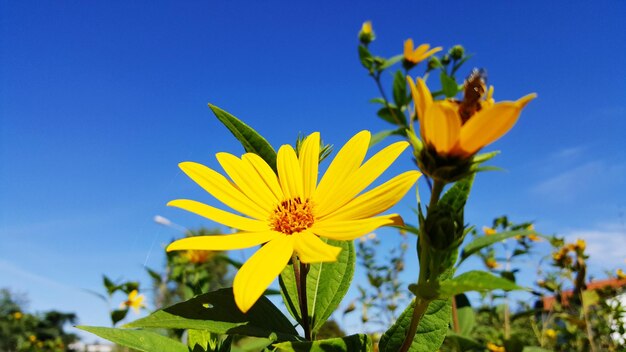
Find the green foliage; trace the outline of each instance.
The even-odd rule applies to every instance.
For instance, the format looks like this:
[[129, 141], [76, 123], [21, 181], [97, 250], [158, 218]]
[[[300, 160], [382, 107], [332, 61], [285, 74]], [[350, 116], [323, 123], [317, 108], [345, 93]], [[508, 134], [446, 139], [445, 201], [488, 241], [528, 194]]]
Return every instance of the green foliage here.
[[205, 330], [216, 334], [235, 334], [247, 336], [264, 337], [277, 336], [278, 340], [297, 340], [297, 332], [286, 317], [265, 297], [261, 297], [247, 313], [242, 313], [235, 304], [232, 289], [226, 288], [200, 295], [188, 300], [154, 312], [148, 316], [134, 321], [125, 325], [126, 328], [164, 328]]
[[77, 328], [90, 332], [115, 343], [142, 352], [189, 352], [188, 348], [184, 344], [151, 331], [112, 328], [83, 326], [77, 326]]
[[[427, 309], [419, 325], [409, 351], [414, 352], [425, 352], [436, 351], [441, 345], [446, 335], [450, 320], [451, 308], [451, 304], [449, 300], [435, 300], [429, 304]], [[381, 338], [379, 345], [379, 352], [394, 352], [398, 351], [403, 342], [408, 331], [408, 327], [410, 323], [414, 305], [411, 303], [404, 311], [390, 329], [385, 332]]]
[[229, 113], [209, 103], [209, 107], [213, 112], [220, 122], [222, 122], [240, 142], [244, 148], [246, 152], [257, 154], [266, 161], [271, 168], [276, 172], [276, 152], [266, 139], [248, 125]]
[[277, 351], [288, 352], [367, 352], [372, 351], [372, 342], [369, 336], [365, 334], [357, 334], [348, 336], [322, 340], [303, 342], [285, 342], [273, 344]]
[[513, 282], [503, 278], [498, 277], [483, 271], [469, 271], [449, 280], [446, 280], [440, 283], [439, 290], [440, 297], [451, 297], [458, 294], [470, 291], [478, 291], [507, 290], [507, 291], [524, 289]]

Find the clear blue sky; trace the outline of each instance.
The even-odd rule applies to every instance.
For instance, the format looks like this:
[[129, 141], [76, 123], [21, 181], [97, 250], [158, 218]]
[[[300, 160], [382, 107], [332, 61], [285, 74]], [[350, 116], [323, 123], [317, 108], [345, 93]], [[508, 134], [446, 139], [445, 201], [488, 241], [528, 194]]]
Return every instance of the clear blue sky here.
[[[106, 306], [82, 289], [101, 290], [101, 273], [129, 279], [144, 278], [143, 265], [158, 267], [163, 259], [161, 246], [180, 234], [151, 222], [157, 213], [189, 228], [211, 224], [198, 217], [164, 206], [169, 200], [182, 197], [211, 201], [196, 185], [178, 172], [177, 163], [189, 159], [215, 167], [214, 153], [221, 151], [242, 152], [234, 138], [215, 120], [206, 105], [209, 101], [247, 121], [276, 145], [293, 142], [299, 132], [320, 131], [327, 142], [340, 145], [361, 128], [376, 131], [389, 127], [375, 116], [376, 107], [367, 100], [378, 95], [375, 86], [357, 60], [356, 35], [363, 21], [372, 19], [378, 38], [371, 49], [384, 56], [399, 54], [406, 38], [448, 47], [461, 42], [474, 56], [467, 67], [486, 67], [498, 101], [516, 99], [530, 92], [539, 93], [510, 134], [487, 149], [504, 151], [491, 163], [507, 170], [479, 176], [467, 212], [467, 221], [480, 227], [497, 215], [508, 214], [513, 221], [536, 220], [538, 231], [588, 239], [593, 273], [626, 265], [625, 189], [626, 151], [626, 38], [625, 1], [551, 1], [446, 3], [417, 1], [364, 2], [216, 1], [156, 2], [151, 1], [0, 1], [0, 284], [29, 294], [32, 310], [57, 309], [78, 312], [82, 324], [107, 325]], [[413, 167], [408, 153], [394, 168], [395, 172]], [[411, 217], [409, 196], [396, 210]]]

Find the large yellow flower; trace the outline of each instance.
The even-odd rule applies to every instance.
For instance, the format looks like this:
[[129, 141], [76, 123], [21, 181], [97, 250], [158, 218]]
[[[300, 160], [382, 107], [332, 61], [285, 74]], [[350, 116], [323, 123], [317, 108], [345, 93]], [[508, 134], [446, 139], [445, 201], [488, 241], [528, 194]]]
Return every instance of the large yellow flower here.
[[166, 250], [226, 250], [247, 248], [266, 243], [241, 268], [234, 279], [233, 288], [236, 303], [243, 312], [247, 312], [283, 269], [295, 252], [302, 263], [335, 261], [341, 249], [327, 244], [321, 237], [338, 240], [352, 240], [385, 225], [400, 224], [401, 220], [397, 214], [375, 216], [395, 205], [414, 184], [421, 174], [416, 171], [408, 171], [365, 193], [359, 194], [385, 171], [409, 144], [405, 142], [398, 142], [386, 147], [363, 164], [371, 136], [367, 130], [354, 135], [337, 154], [318, 184], [318, 170], [320, 146], [320, 133], [310, 134], [302, 144], [298, 157], [290, 145], [282, 145], [277, 154], [277, 176], [261, 157], [252, 153], [245, 154], [240, 158], [227, 153], [218, 153], [216, 157], [230, 179], [207, 167], [193, 162], [180, 163], [180, 168], [192, 179], [221, 202], [243, 215], [239, 215], [192, 200], [180, 199], [167, 203], [241, 231], [237, 234], [189, 237], [173, 242]]
[[442, 47], [437, 47], [430, 49], [430, 44], [422, 44], [415, 49], [414, 48], [414, 43], [412, 39], [407, 39], [404, 43], [404, 59], [409, 62], [415, 65], [426, 59], [432, 55], [442, 50]]
[[422, 78], [417, 78], [417, 84], [409, 77], [407, 77], [411, 90], [417, 115], [420, 123], [420, 133], [425, 144], [436, 151], [438, 155], [445, 157], [452, 157], [469, 158], [485, 146], [494, 142], [508, 132], [516, 122], [523, 108], [537, 96], [533, 93], [525, 96], [516, 101], [506, 101], [495, 103], [493, 99], [493, 87], [489, 88], [486, 96], [475, 102], [478, 106], [470, 117], [462, 118], [460, 112], [461, 104], [455, 101], [447, 100], [433, 101], [431, 93]]

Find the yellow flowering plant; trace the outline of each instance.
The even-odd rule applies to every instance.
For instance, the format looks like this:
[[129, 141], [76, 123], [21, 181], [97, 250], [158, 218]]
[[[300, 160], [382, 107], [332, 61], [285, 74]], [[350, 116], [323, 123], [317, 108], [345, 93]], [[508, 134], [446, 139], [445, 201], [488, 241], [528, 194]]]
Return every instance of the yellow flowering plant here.
[[[184, 329], [188, 331], [187, 349], [207, 351], [230, 349], [234, 335], [260, 339], [265, 350], [286, 351], [435, 351], [441, 347], [456, 311], [455, 298], [469, 291], [513, 290], [520, 289], [510, 277], [477, 270], [455, 275], [455, 271], [463, 261], [500, 241], [517, 236], [520, 243], [527, 243], [529, 235], [541, 236], [526, 225], [519, 227], [493, 225], [491, 236], [478, 236], [462, 247], [467, 234], [474, 229], [465, 223], [464, 210], [477, 172], [486, 169], [482, 164], [496, 153], [478, 154], [480, 150], [500, 138], [514, 125], [523, 109], [536, 95], [531, 94], [514, 101], [494, 102], [492, 88], [487, 89], [480, 72], [474, 72], [460, 85], [455, 76], [469, 58], [462, 46], [453, 46], [440, 58], [434, 56], [444, 49], [423, 44], [416, 47], [412, 39], [405, 41], [402, 53], [388, 58], [373, 54], [370, 47], [375, 39], [372, 23], [366, 21], [360, 30], [358, 51], [361, 64], [373, 79], [381, 96], [371, 101], [380, 105], [377, 115], [395, 127], [373, 134], [364, 130], [355, 134], [324, 164], [330, 150], [316, 131], [292, 144], [283, 144], [276, 150], [263, 136], [235, 116], [213, 105], [208, 105], [214, 114], [242, 144], [245, 153], [238, 155], [220, 151], [215, 156], [222, 170], [216, 170], [192, 160], [178, 164], [185, 175], [217, 200], [217, 205], [184, 198], [169, 201], [168, 206], [192, 213], [234, 230], [228, 234], [206, 234], [181, 238], [166, 247], [193, 265], [201, 263], [209, 253], [253, 248], [253, 254], [237, 269], [232, 287], [202, 293], [127, 324], [121, 329], [81, 327], [86, 330], [117, 342], [129, 336], [151, 341], [163, 351], [181, 351], [181, 344], [170, 339], [164, 340], [147, 329]], [[317, 340], [318, 333], [337, 309], [352, 283], [357, 255], [353, 241], [382, 227], [395, 227], [416, 237], [419, 268], [405, 268], [415, 277], [407, 292], [412, 298], [406, 307], [394, 307], [402, 312], [376, 342], [366, 333]], [[430, 199], [426, 205], [417, 196], [416, 217], [412, 222], [389, 210], [413, 188], [423, 174], [430, 191]], [[381, 183], [376, 181], [408, 148], [418, 167], [400, 173]], [[276, 280], [289, 318], [266, 297]], [[404, 140], [388, 144], [366, 159], [369, 148], [392, 134]], [[387, 98], [383, 73], [397, 64], [402, 64], [392, 75], [392, 99]], [[426, 86], [427, 77], [439, 71], [441, 90], [433, 91]], [[138, 307], [138, 295], [128, 298], [126, 307]], [[417, 69], [424, 72], [413, 81]], [[495, 272], [497, 262], [490, 264]]]

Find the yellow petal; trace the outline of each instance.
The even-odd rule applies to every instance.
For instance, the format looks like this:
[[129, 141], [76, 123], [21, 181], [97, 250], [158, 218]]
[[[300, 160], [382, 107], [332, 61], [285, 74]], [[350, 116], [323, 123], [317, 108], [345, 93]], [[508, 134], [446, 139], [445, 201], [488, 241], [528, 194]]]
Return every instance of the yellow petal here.
[[247, 153], [242, 156], [244, 161], [248, 162], [256, 171], [262, 179], [266, 186], [267, 186], [277, 199], [282, 200], [284, 199], [284, 195], [281, 188], [277, 177], [275, 172], [271, 168], [259, 155], [252, 153]]
[[421, 58], [424, 53], [427, 52], [430, 46], [429, 44], [420, 44], [414, 51], [414, 56], [420, 58]]
[[320, 236], [337, 240], [352, 240], [371, 232], [382, 226], [397, 225], [401, 225], [402, 223], [401, 218], [396, 214], [357, 220], [331, 221], [323, 221], [315, 224], [311, 229], [311, 231]]
[[409, 145], [408, 143], [403, 141], [394, 143], [386, 147], [377, 153], [364, 163], [354, 174], [354, 176], [348, 179], [344, 183], [333, 196], [333, 204], [326, 207], [325, 212], [318, 212], [317, 216], [321, 218], [343, 206], [372, 183], [386, 170]]
[[308, 136], [304, 141], [299, 152], [299, 156], [300, 166], [302, 171], [303, 181], [304, 198], [307, 199], [313, 196], [317, 184], [320, 148], [320, 135], [318, 131]]
[[433, 104], [432, 96], [430, 92], [423, 79], [417, 77], [417, 81], [415, 84], [410, 77], [406, 76], [410, 86], [413, 99], [420, 126], [420, 134], [422, 138], [426, 143], [425, 137], [424, 124], [424, 120], [427, 109]]
[[441, 47], [437, 47], [423, 53], [422, 57], [420, 61], [421, 61], [442, 50], [444, 49]]
[[259, 219], [265, 219], [270, 215], [261, 209], [238, 189], [232, 185], [230, 181], [217, 172], [203, 165], [192, 162], [184, 162], [179, 164], [179, 166], [183, 172], [209, 193], [224, 204], [237, 211], [246, 215]]
[[462, 128], [459, 139], [459, 148], [469, 155], [473, 154], [485, 146], [494, 142], [508, 132], [516, 122], [522, 110], [526, 104], [536, 97], [536, 94], [531, 94], [522, 98], [515, 102], [501, 102], [497, 103], [490, 108], [481, 110], [469, 119]]
[[235, 301], [240, 310], [245, 313], [249, 310], [284, 268], [290, 259], [293, 252], [293, 236], [288, 236], [282, 235], [271, 241], [257, 251], [239, 270], [234, 279], [233, 286], [233, 290]]
[[281, 200], [277, 199], [253, 167], [248, 163], [229, 153], [217, 153], [216, 158], [225, 171], [239, 189], [250, 199], [269, 214]]
[[177, 199], [169, 202], [167, 205], [179, 208], [188, 211], [229, 227], [245, 231], [250, 231], [254, 232], [259, 231], [265, 231], [269, 229], [267, 220], [259, 220], [243, 217], [196, 201], [184, 199]]
[[321, 219], [317, 221], [328, 221], [345, 220], [362, 219], [377, 215], [391, 207], [401, 200], [422, 174], [417, 171], [408, 171], [397, 176], [383, 184], [355, 198], [343, 207]]
[[248, 248], [256, 246], [278, 238], [284, 235], [274, 231], [266, 231], [262, 232], [245, 232], [227, 235], [195, 236], [180, 239], [172, 243], [167, 247], [166, 251], [185, 250], [206, 250], [219, 251]]
[[312, 233], [307, 231], [293, 234], [294, 238], [294, 248], [297, 253], [300, 260], [304, 263], [331, 262], [336, 261], [339, 254], [341, 252], [341, 248], [330, 245]]
[[444, 102], [438, 102], [433, 104], [432, 104], [426, 114], [427, 118], [426, 119], [427, 122], [425, 127], [429, 136], [430, 143], [434, 146], [438, 153], [447, 154], [458, 141], [461, 128], [461, 120], [457, 113], [455, 108], [448, 103]]
[[303, 197], [303, 184], [302, 173], [300, 165], [294, 150], [290, 145], [283, 145], [279, 150], [277, 156], [277, 169], [279, 177], [279, 182], [286, 198], [291, 199], [297, 197]]
[[333, 195], [337, 192], [339, 188], [346, 180], [350, 179], [360, 166], [367, 152], [371, 136], [370, 131], [361, 131], [351, 138], [341, 149], [337, 154], [331, 163], [315, 191], [314, 199], [315, 199], [318, 213], [327, 213], [327, 208], [333, 206]]
[[412, 56], [413, 52], [414, 44], [412, 39], [407, 39], [404, 43], [404, 58], [410, 61], [411, 61]]

